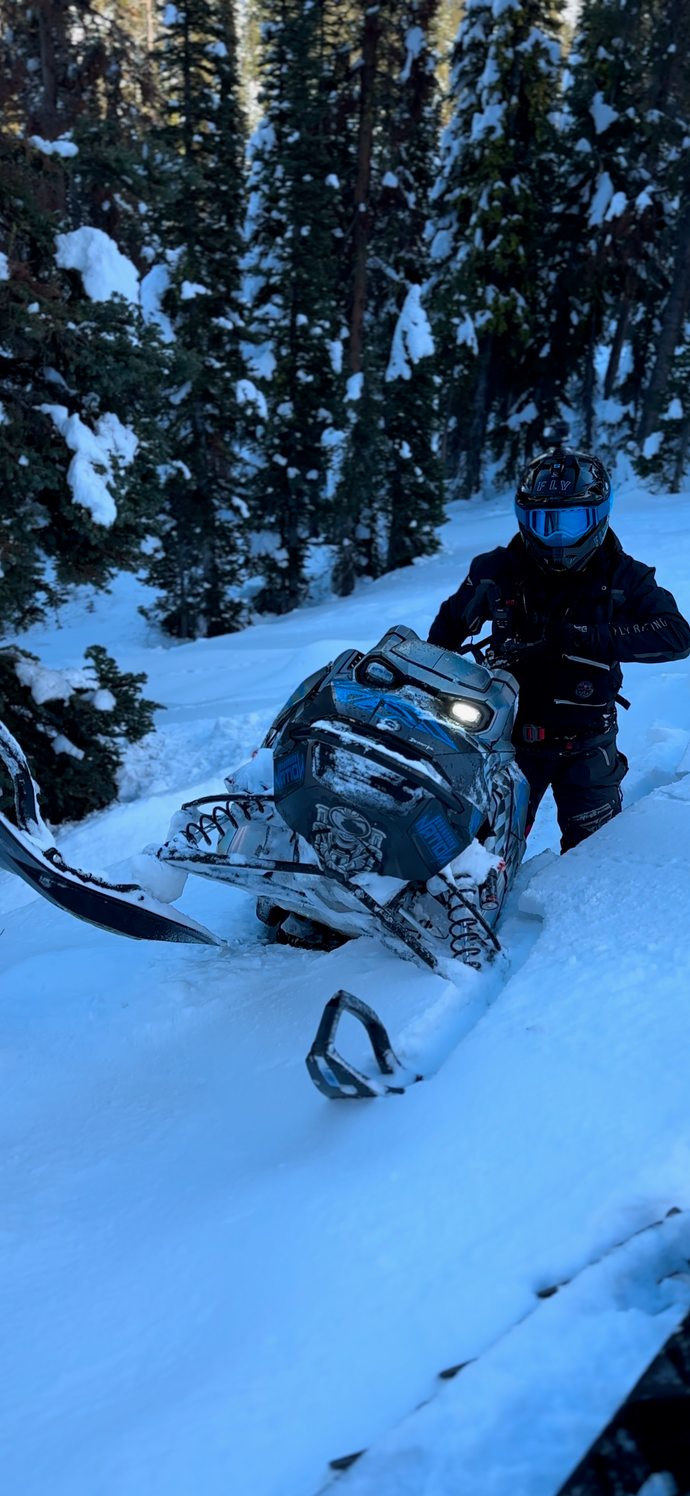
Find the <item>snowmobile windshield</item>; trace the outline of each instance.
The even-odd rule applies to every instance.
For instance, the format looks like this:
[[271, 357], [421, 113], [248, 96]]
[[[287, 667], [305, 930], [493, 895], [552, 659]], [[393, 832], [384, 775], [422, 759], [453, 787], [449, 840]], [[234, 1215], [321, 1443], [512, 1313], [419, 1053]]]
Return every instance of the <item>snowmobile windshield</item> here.
[[610, 513], [611, 501], [608, 497], [595, 504], [570, 507], [538, 507], [526, 509], [516, 502], [516, 512], [520, 524], [548, 546], [559, 547], [580, 539], [596, 528]]

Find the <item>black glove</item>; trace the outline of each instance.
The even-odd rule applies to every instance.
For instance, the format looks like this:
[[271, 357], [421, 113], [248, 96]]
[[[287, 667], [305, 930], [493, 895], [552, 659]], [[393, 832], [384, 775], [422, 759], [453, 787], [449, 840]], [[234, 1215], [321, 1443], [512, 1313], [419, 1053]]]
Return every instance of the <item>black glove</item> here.
[[514, 640], [510, 640], [501, 645], [498, 651], [508, 660], [517, 662], [523, 658], [532, 662], [542, 659], [553, 659], [572, 654], [584, 654], [592, 634], [590, 627], [576, 625], [569, 623], [558, 622], [546, 625], [541, 638], [532, 642], [520, 643]]

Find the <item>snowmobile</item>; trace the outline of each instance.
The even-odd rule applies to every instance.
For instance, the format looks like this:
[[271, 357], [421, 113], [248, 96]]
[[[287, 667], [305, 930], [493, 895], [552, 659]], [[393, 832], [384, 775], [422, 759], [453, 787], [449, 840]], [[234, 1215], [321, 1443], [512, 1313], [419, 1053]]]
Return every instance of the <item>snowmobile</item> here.
[[[480, 968], [501, 952], [496, 927], [525, 850], [528, 785], [516, 763], [511, 737], [517, 704], [518, 684], [500, 659], [473, 643], [458, 654], [421, 641], [411, 628], [395, 626], [367, 654], [349, 648], [302, 683], [284, 705], [252, 760], [225, 779], [225, 791], [186, 803], [172, 819], [167, 841], [132, 859], [138, 883], [118, 884], [66, 864], [40, 817], [37, 789], [19, 745], [0, 724], [0, 753], [14, 781], [17, 827], [0, 814], [0, 865], [23, 879], [45, 898], [91, 924], [134, 938], [223, 945], [219, 937], [171, 906], [191, 873], [251, 891], [268, 939], [328, 947], [364, 934], [376, 936], [396, 952], [451, 978], [458, 962]], [[387, 1033], [374, 1011], [351, 994], [339, 991], [326, 1006], [306, 1065], [315, 1084], [330, 1098], [375, 1096], [403, 1090], [420, 1077], [408, 1074], [394, 1055]], [[369, 1036], [380, 1076], [364, 1076], [337, 1053], [334, 1037], [343, 1011], [361, 1020]]]

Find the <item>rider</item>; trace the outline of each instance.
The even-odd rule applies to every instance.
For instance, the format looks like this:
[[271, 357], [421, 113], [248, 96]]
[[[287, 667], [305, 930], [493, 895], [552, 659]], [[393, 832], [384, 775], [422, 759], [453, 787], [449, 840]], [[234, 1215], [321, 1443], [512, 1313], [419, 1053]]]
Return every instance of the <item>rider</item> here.
[[568, 426], [560, 421], [551, 434], [557, 444], [529, 464], [519, 482], [515, 503], [519, 531], [507, 545], [476, 557], [461, 588], [443, 603], [429, 633], [429, 641], [453, 650], [491, 618], [493, 643], [520, 684], [519, 706], [513, 738], [517, 760], [531, 787], [528, 830], [547, 787], [552, 784], [564, 852], [591, 835], [620, 811], [627, 760], [617, 749], [616, 701], [628, 705], [619, 694], [622, 682], [621, 662], [663, 663], [690, 655], [690, 627], [679, 612], [673, 596], [655, 583], [655, 570], [627, 555], [609, 526], [612, 492], [609, 474], [599, 458], [567, 447]]

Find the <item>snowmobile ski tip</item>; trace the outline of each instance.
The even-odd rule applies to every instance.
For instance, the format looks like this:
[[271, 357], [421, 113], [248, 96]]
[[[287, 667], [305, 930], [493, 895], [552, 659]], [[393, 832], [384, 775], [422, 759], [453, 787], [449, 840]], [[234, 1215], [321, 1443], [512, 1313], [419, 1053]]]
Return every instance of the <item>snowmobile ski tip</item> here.
[[[422, 1076], [406, 1070], [394, 1053], [387, 1031], [376, 1013], [360, 999], [341, 988], [326, 1004], [306, 1064], [310, 1077], [317, 1088], [329, 1099], [372, 1099], [389, 1094], [402, 1094], [409, 1086], [423, 1080]], [[340, 1017], [346, 1011], [361, 1022], [367, 1033], [382, 1079], [366, 1076], [341, 1056], [335, 1048], [335, 1039]]]

